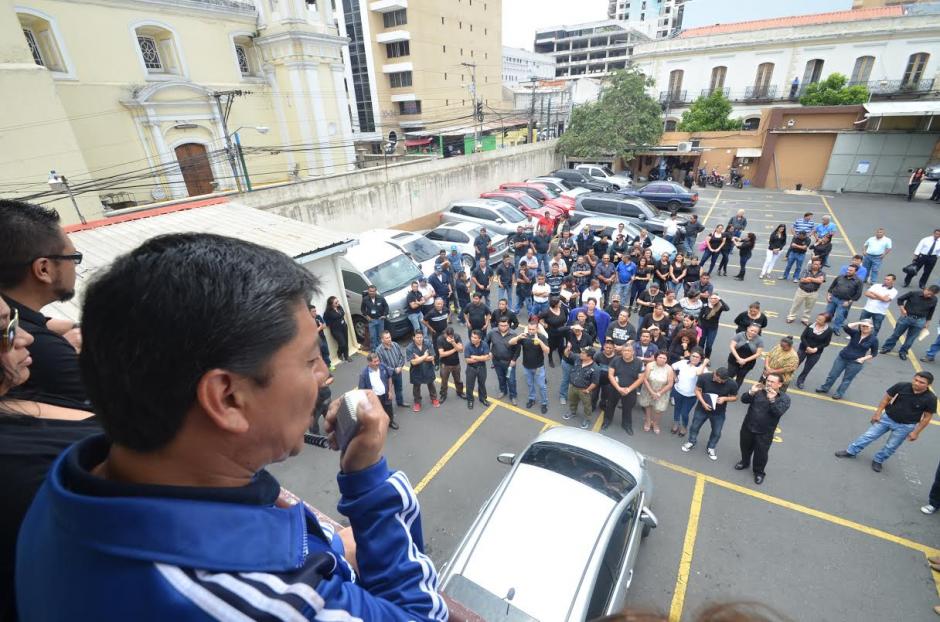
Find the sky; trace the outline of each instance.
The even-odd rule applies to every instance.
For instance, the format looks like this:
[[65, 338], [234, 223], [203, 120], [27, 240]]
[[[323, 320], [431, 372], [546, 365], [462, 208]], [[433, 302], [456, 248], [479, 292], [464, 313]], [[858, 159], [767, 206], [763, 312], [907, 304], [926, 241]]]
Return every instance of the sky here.
[[[594, 21], [606, 19], [607, 0], [503, 0], [503, 45], [532, 50], [535, 30], [544, 27]], [[786, 0], [779, 2], [758, 2], [744, 3], [739, 0], [691, 0], [686, 6], [684, 26], [690, 27], [811, 13], [817, 13], [851, 8], [851, 0]]]

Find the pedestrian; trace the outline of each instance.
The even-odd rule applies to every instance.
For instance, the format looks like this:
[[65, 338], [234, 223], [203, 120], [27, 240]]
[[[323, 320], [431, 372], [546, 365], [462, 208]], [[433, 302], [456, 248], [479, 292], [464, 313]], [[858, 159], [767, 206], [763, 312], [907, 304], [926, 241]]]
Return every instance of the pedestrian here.
[[713, 345], [718, 333], [720, 319], [722, 314], [730, 310], [730, 307], [721, 299], [719, 295], [713, 293], [709, 296], [707, 306], [703, 306], [698, 315], [698, 322], [702, 332], [700, 343], [706, 358], [710, 358]]
[[460, 354], [465, 350], [459, 335], [455, 333], [454, 328], [449, 326], [438, 336], [435, 344], [440, 363], [440, 372], [441, 386], [439, 403], [445, 403], [449, 392], [449, 381], [453, 380], [457, 397], [462, 400], [466, 399], [464, 388], [463, 377], [461, 373]]
[[532, 238], [532, 246], [535, 251], [539, 270], [544, 273], [549, 273], [549, 256], [548, 254], [552, 240], [551, 233], [540, 227]]
[[701, 260], [701, 265], [703, 266], [710, 261], [709, 268], [704, 272], [710, 275], [727, 241], [724, 235], [724, 227], [721, 225], [717, 225], [713, 232], [710, 234], [705, 243], [705, 248]]
[[424, 317], [423, 322], [429, 345], [434, 348], [435, 360], [435, 368], [439, 368], [439, 354], [436, 346], [438, 338], [448, 326], [449, 316], [449, 312], [445, 307], [444, 299], [436, 297], [433, 307], [428, 311]]
[[787, 242], [787, 233], [785, 224], [779, 224], [769, 238], [767, 250], [764, 263], [761, 269], [760, 278], [772, 278], [772, 274], [774, 266]]
[[865, 282], [876, 283], [878, 271], [883, 261], [892, 250], [892, 240], [886, 236], [884, 228], [879, 227], [873, 236], [869, 238], [865, 241], [863, 246], [864, 250], [863, 265], [867, 272]]
[[726, 227], [723, 235], [725, 240], [725, 242], [720, 251], [721, 258], [718, 269], [718, 274], [721, 276], [727, 276], [727, 269], [731, 254], [736, 246], [735, 242], [737, 239], [737, 230], [732, 226], [730, 225]]
[[519, 326], [518, 315], [510, 309], [508, 302], [504, 297], [497, 302], [497, 308], [492, 312], [490, 325], [498, 326], [499, 321], [504, 318], [507, 319], [510, 328], [514, 330]]
[[897, 302], [900, 313], [893, 332], [885, 342], [880, 351], [883, 354], [890, 352], [902, 336], [906, 334], [905, 340], [898, 352], [898, 356], [903, 360], [907, 360], [907, 353], [916, 340], [920, 332], [931, 320], [937, 305], [937, 294], [940, 290], [940, 286], [931, 285], [919, 292], [907, 292], [897, 297]]
[[591, 424], [592, 413], [591, 406], [591, 394], [598, 385], [599, 379], [599, 374], [593, 359], [595, 352], [593, 347], [588, 346], [582, 349], [577, 355], [568, 353], [568, 363], [571, 368], [569, 378], [569, 385], [567, 393], [567, 402], [568, 408], [563, 414], [563, 419], [568, 420], [577, 415], [577, 409], [580, 404], [582, 412], [580, 425], [581, 429], [588, 429]]
[[611, 361], [608, 373], [608, 378], [612, 389], [615, 393], [614, 399], [607, 403], [609, 409], [605, 414], [605, 423], [610, 423], [613, 419], [618, 402], [621, 408], [621, 425], [626, 434], [633, 436], [632, 411], [637, 401], [637, 392], [644, 382], [644, 364], [637, 359], [632, 342], [627, 342], [621, 350], [619, 357]]
[[808, 235], [804, 231], [799, 231], [793, 235], [787, 254], [787, 259], [782, 277], [784, 281], [788, 280], [791, 272], [793, 268], [794, 282], [798, 282], [798, 278], [810, 243]]
[[666, 312], [662, 301], [655, 305], [652, 312], [643, 316], [639, 323], [639, 330], [645, 330], [655, 325], [659, 327], [661, 331], [666, 332], [671, 321], [670, 317]]
[[824, 312], [818, 314], [814, 323], [805, 328], [800, 338], [798, 353], [799, 362], [803, 364], [803, 369], [797, 378], [796, 385], [798, 389], [803, 389], [806, 378], [819, 360], [825, 348], [831, 344], [832, 330], [829, 324], [830, 316]]
[[589, 297], [581, 297], [584, 302], [584, 306], [580, 307], [576, 307], [569, 312], [568, 322], [571, 323], [577, 318], [577, 313], [584, 312], [590, 325], [590, 329], [593, 333], [594, 338], [598, 339], [602, 346], [605, 341], [608, 327], [611, 321], [610, 317], [602, 308], [598, 308], [598, 303]]
[[465, 383], [468, 409], [473, 409], [474, 405], [473, 393], [475, 387], [480, 404], [485, 407], [489, 406], [486, 387], [487, 367], [486, 363], [491, 359], [490, 348], [483, 340], [483, 332], [479, 330], [473, 330], [470, 335], [470, 343], [464, 347], [464, 352], [466, 367], [466, 378]]
[[729, 372], [739, 386], [743, 385], [745, 377], [756, 364], [757, 359], [763, 355], [764, 347], [758, 324], [752, 324], [744, 330], [735, 334], [729, 344], [728, 368]]
[[849, 343], [843, 347], [835, 359], [824, 383], [816, 389], [816, 393], [827, 393], [842, 374], [842, 381], [832, 398], [838, 400], [842, 398], [855, 377], [861, 370], [865, 363], [877, 356], [878, 350], [878, 339], [873, 333], [873, 323], [869, 320], [860, 320], [845, 327], [846, 334], [849, 338]]
[[424, 314], [422, 310], [424, 305], [425, 300], [424, 296], [420, 290], [418, 281], [412, 281], [410, 285], [410, 289], [406, 296], [405, 304], [406, 308], [406, 316], [412, 326], [413, 332], [420, 332], [424, 333], [426, 329], [423, 325]]
[[644, 382], [638, 397], [638, 404], [644, 408], [645, 417], [644, 422], [644, 431], [648, 432], [652, 430], [656, 435], [660, 434], [659, 422], [669, 404], [671, 391], [675, 381], [675, 373], [668, 363], [668, 354], [664, 351], [657, 351], [652, 361], [647, 364], [644, 374]]
[[673, 422], [671, 433], [681, 437], [685, 436], [689, 423], [689, 415], [697, 400], [695, 390], [699, 376], [708, 371], [707, 367], [709, 362], [700, 348], [692, 347], [689, 353], [688, 359], [681, 359], [671, 364], [675, 374], [675, 382], [672, 395], [674, 405]]
[[617, 316], [616, 320], [608, 326], [605, 343], [612, 343], [617, 353], [623, 350], [627, 343], [636, 341], [636, 331], [632, 324], [629, 322], [630, 314], [628, 310], [622, 309]]
[[740, 313], [735, 317], [734, 322], [736, 328], [736, 332], [744, 332], [751, 324], [758, 324], [760, 334], [767, 327], [768, 321], [766, 314], [762, 312], [760, 301], [754, 301], [749, 305], [747, 310]]
[[326, 309], [323, 315], [324, 321], [329, 329], [330, 333], [337, 345], [337, 355], [342, 361], [350, 362], [348, 340], [348, 334], [349, 330], [345, 312], [336, 296], [330, 296], [326, 302]]
[[688, 441], [681, 446], [682, 451], [688, 453], [697, 443], [698, 434], [705, 421], [710, 421], [710, 433], [706, 448], [706, 455], [713, 461], [717, 460], [717, 447], [725, 420], [727, 403], [738, 401], [737, 394], [740, 384], [733, 380], [730, 370], [724, 367], [720, 367], [711, 374], [700, 375], [697, 380], [695, 390], [696, 402], [688, 432]]
[[[817, 242], [823, 238], [828, 236], [831, 239], [835, 234], [837, 230], [836, 225], [830, 222], [830, 216], [825, 214], [821, 216], [821, 222], [816, 224], [813, 230], [813, 239]], [[823, 267], [827, 267], [825, 263]]]
[[[921, 512], [928, 515], [936, 513], [940, 507], [940, 463], [938, 465], [933, 483], [928, 496], [928, 503], [921, 507]], [[940, 558], [934, 558], [931, 562], [931, 566], [940, 566]], [[940, 571], [940, 568], [934, 568], [935, 570]]]
[[792, 232], [794, 236], [798, 233], [802, 232], [808, 236], [815, 230], [815, 222], [812, 220], [813, 214], [812, 212], [805, 212], [802, 218], [795, 221], [792, 226]]
[[609, 253], [604, 253], [601, 257], [601, 261], [595, 269], [594, 276], [600, 283], [603, 298], [608, 301], [613, 286], [617, 279], [617, 275], [616, 268], [611, 261]]
[[[516, 288], [516, 306], [514, 310], [517, 314], [520, 313], [525, 309], [527, 315], [531, 314], [533, 309], [532, 290], [533, 286], [536, 281], [538, 272], [534, 265], [529, 265], [527, 261], [523, 259], [519, 263]], [[561, 277], [556, 268], [552, 268], [552, 275], [548, 278], [557, 278], [560, 287]]]
[[616, 294], [612, 294], [608, 305], [603, 309], [614, 321], [619, 315], [620, 311], [628, 309], [622, 305], [619, 296]]
[[502, 262], [497, 267], [495, 271], [495, 275], [497, 287], [497, 295], [498, 299], [505, 299], [511, 308], [513, 301], [514, 286], [516, 282], [516, 268], [513, 264], [512, 259], [509, 255], [504, 255]]
[[921, 183], [925, 174], [924, 168], [916, 168], [909, 179], [907, 200], [910, 202], [915, 194]]
[[421, 386], [426, 385], [432, 405], [438, 408], [440, 404], [435, 385], [434, 355], [430, 346], [425, 341], [424, 334], [420, 330], [412, 335], [412, 343], [407, 346], [405, 353], [410, 365], [410, 381], [412, 385], [413, 397], [412, 411], [417, 413], [421, 411]]
[[516, 365], [519, 354], [519, 349], [512, 341], [516, 335], [514, 331], [516, 327], [511, 325], [507, 317], [502, 317], [495, 320], [496, 328], [491, 330], [487, 333], [485, 341], [489, 348], [492, 358], [493, 369], [497, 377], [500, 394], [497, 398], [501, 400], [508, 397], [513, 405], [517, 405], [517, 388]]
[[596, 257], [601, 258], [608, 253], [610, 246], [609, 236], [602, 230], [600, 230], [599, 235], [600, 239], [594, 242], [593, 247], [594, 253]]
[[697, 235], [704, 230], [704, 226], [699, 221], [697, 214], [692, 214], [684, 226], [683, 244], [683, 248], [685, 255], [690, 257], [695, 255]]
[[683, 294], [693, 288], [697, 289], [697, 284], [700, 279], [702, 274], [698, 256], [692, 253], [689, 257], [686, 267], [686, 271], [682, 286], [682, 290]]
[[[602, 414], [607, 411], [607, 406], [608, 402], [611, 398], [610, 391], [610, 385], [608, 377], [609, 366], [612, 360], [617, 357], [613, 343], [606, 342], [594, 355], [594, 362], [597, 368], [598, 374], [598, 386], [593, 390], [591, 398], [592, 410], [598, 410], [599, 406]], [[606, 429], [607, 421], [602, 418], [601, 429]]]
[[814, 257], [807, 268], [799, 278], [798, 283], [791, 306], [787, 314], [786, 323], [792, 323], [800, 314], [802, 324], [809, 326], [810, 314], [817, 301], [820, 288], [827, 278], [822, 269], [822, 259]]
[[685, 280], [687, 268], [683, 254], [677, 254], [670, 266], [666, 288], [666, 292], [677, 293], [682, 287]]
[[889, 387], [870, 420], [872, 424], [867, 431], [854, 440], [845, 450], [836, 451], [835, 456], [842, 458], [854, 458], [867, 446], [885, 434], [890, 432], [890, 436], [882, 449], [877, 452], [873, 458], [871, 466], [875, 472], [881, 472], [885, 461], [897, 451], [905, 440], [915, 442], [930, 422], [937, 409], [937, 397], [930, 388], [934, 378], [930, 372], [920, 371], [915, 374], [911, 382], [897, 383]]
[[490, 250], [492, 241], [485, 227], [481, 227], [478, 235], [473, 239], [473, 244], [475, 255], [475, 261], [483, 259], [486, 264], [488, 264], [490, 256]]
[[639, 297], [644, 293], [652, 278], [652, 268], [645, 257], [640, 257], [637, 262], [637, 266], [633, 277], [630, 282], [631, 286], [630, 297], [629, 302], [630, 306], [636, 306]]
[[663, 253], [654, 266], [654, 282], [658, 283], [661, 291], [664, 292], [668, 291], [667, 284], [669, 283], [670, 279], [671, 264], [668, 253]]
[[921, 270], [921, 275], [919, 281], [919, 288], [923, 289], [926, 285], [937, 261], [937, 256], [940, 255], [940, 229], [935, 229], [932, 235], [922, 238], [915, 248], [912, 264], [904, 269], [905, 275], [903, 286], [907, 288], [916, 274]]
[[569, 328], [569, 332], [566, 338], [565, 350], [563, 352], [561, 358], [562, 374], [559, 389], [559, 402], [563, 405], [567, 404], [568, 393], [572, 368], [571, 361], [578, 361], [578, 356], [583, 349], [590, 347], [595, 339], [587, 332], [582, 324], [574, 323]]
[[874, 284], [863, 294], [866, 299], [866, 303], [860, 315], [859, 319], [870, 319], [874, 326], [873, 333], [877, 336], [891, 303], [898, 295], [898, 291], [894, 286], [896, 276], [893, 274], [889, 274], [884, 277], [882, 284]]
[[370, 352], [367, 356], [367, 366], [361, 371], [358, 382], [358, 389], [371, 390], [378, 398], [389, 419], [388, 428], [395, 430], [400, 428], [395, 421], [392, 403], [390, 395], [392, 389], [391, 372], [385, 365], [381, 363], [380, 358], [376, 352]]
[[403, 369], [406, 363], [406, 358], [405, 353], [401, 346], [393, 341], [391, 334], [388, 330], [382, 332], [380, 345], [376, 351], [382, 363], [389, 369], [394, 390], [394, 394], [397, 406], [406, 408], [410, 406], [408, 403], [404, 402], [403, 387]]
[[856, 267], [851, 264], [847, 266], [846, 274], [837, 276], [828, 287], [826, 313], [833, 317], [832, 327], [835, 335], [840, 335], [841, 328], [847, 317], [852, 303], [860, 298], [863, 290], [862, 282], [856, 275]]
[[576, 237], [575, 242], [576, 250], [578, 257], [582, 257], [586, 255], [589, 249], [592, 248], [594, 241], [594, 236], [592, 232], [590, 224], [585, 224]]
[[479, 330], [484, 333], [489, 330], [491, 323], [491, 312], [487, 305], [483, 303], [481, 294], [478, 292], [474, 292], [470, 303], [464, 310], [464, 317], [468, 330], [468, 339], [470, 333], [474, 330]]
[[487, 264], [487, 259], [482, 257], [478, 260], [478, 264], [471, 274], [471, 282], [474, 292], [479, 293], [482, 299], [487, 306], [491, 305], [490, 298], [490, 289], [494, 274], [492, 269]]
[[309, 312], [316, 322], [317, 328], [320, 353], [325, 365], [332, 371], [335, 369], [335, 365], [331, 362], [329, 346], [326, 336], [326, 325], [322, 316], [318, 313], [315, 305], [310, 305]]
[[756, 242], [756, 235], [752, 232], [748, 232], [736, 245], [738, 249], [740, 266], [738, 274], [734, 278], [740, 281], [744, 281], [746, 270], [746, 266], [752, 255]]
[[761, 383], [755, 384], [740, 400], [749, 406], [741, 426], [740, 437], [741, 460], [733, 466], [735, 470], [743, 470], [751, 466], [755, 484], [762, 484], [766, 475], [765, 470], [775, 433], [780, 419], [790, 407], [790, 398], [782, 389], [782, 380], [777, 373], [769, 373]]
[[793, 348], [793, 336], [784, 336], [778, 344], [765, 353], [763, 361], [764, 367], [759, 382], [764, 383], [767, 377], [772, 374], [778, 376], [781, 382], [780, 391], [785, 392], [793, 374], [799, 365], [799, 357]]
[[537, 316], [530, 316], [530, 322], [532, 317], [538, 317], [541, 323], [544, 327], [548, 336], [548, 367], [555, 368], [553, 354], [557, 352], [559, 356], [560, 361], [563, 356], [566, 343], [565, 337], [568, 333], [567, 320], [567, 315], [562, 308], [561, 301], [558, 296], [552, 296], [549, 301], [548, 308]]
[[812, 257], [821, 259], [823, 267], [829, 267], [828, 258], [832, 251], [833, 247], [831, 235], [826, 235], [816, 240], [810, 247], [812, 251]]
[[541, 338], [539, 334], [539, 323], [535, 318], [531, 317], [524, 332], [514, 336], [508, 343], [520, 350], [521, 354], [524, 374], [528, 389], [526, 408], [530, 408], [535, 404], [537, 392], [540, 403], [540, 411], [544, 416], [548, 411], [548, 405], [545, 360], [545, 356], [550, 354], [550, 348]]
[[734, 217], [729, 218], [727, 225], [729, 226], [733, 226], [736, 233], [736, 237], [740, 237], [743, 233], [744, 229], [746, 229], [748, 222], [745, 216], [745, 210], [739, 209]]
[[849, 266], [854, 266], [856, 275], [860, 280], [864, 282], [867, 276], [867, 270], [864, 266], [864, 257], [861, 255], [855, 254], [849, 263], [840, 267], [839, 274], [841, 276], [846, 276]]
[[509, 243], [512, 249], [514, 258], [514, 263], [517, 267], [522, 259], [526, 256], [527, 252], [531, 247], [531, 237], [520, 224], [516, 229], [516, 233], [509, 237]]

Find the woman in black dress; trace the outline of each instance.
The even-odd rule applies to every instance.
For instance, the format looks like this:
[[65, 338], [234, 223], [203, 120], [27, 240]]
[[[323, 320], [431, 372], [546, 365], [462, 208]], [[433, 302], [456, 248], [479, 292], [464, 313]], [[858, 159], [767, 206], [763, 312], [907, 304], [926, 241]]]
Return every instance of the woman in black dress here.
[[724, 235], [724, 227], [719, 224], [706, 240], [706, 247], [702, 255], [701, 264], [703, 267], [710, 259], [710, 265], [706, 271], [707, 275], [711, 273], [727, 241]]
[[350, 359], [348, 351], [348, 325], [345, 318], [345, 312], [339, 303], [339, 299], [335, 296], [330, 296], [326, 303], [326, 309], [323, 315], [324, 321], [329, 329], [331, 335], [337, 344], [337, 353], [340, 359], [348, 362]]
[[756, 237], [754, 233], [749, 232], [742, 238], [734, 242], [738, 248], [739, 252], [740, 269], [738, 273], [734, 278], [740, 281], [744, 280], [746, 265], [752, 255], [756, 242]]
[[829, 323], [831, 318], [827, 313], [819, 313], [817, 317], [815, 323], [806, 327], [801, 335], [798, 351], [799, 360], [804, 366], [796, 381], [796, 387], [803, 390], [805, 380], [810, 372], [819, 360], [825, 348], [830, 344], [833, 332]]
[[749, 325], [756, 324], [759, 326], [759, 335], [768, 323], [767, 316], [761, 310], [761, 306], [759, 300], [750, 304], [747, 311], [743, 311], [739, 315], [735, 317], [734, 322], [736, 326], [736, 332], [744, 332]]
[[736, 245], [735, 243], [737, 240], [735, 227], [729, 224], [725, 230], [723, 235], [725, 240], [724, 244], [720, 252], [721, 256], [721, 260], [719, 264], [718, 272], [719, 276], [727, 276], [727, 267], [729, 262], [730, 256]]
[[549, 367], [555, 368], [555, 364], [553, 358], [553, 354], [557, 352], [560, 360], [563, 358], [566, 341], [565, 337], [568, 333], [567, 320], [567, 314], [562, 307], [561, 301], [558, 296], [551, 296], [549, 300], [549, 307], [540, 314], [539, 318], [548, 333], [548, 344], [549, 350], [548, 361]]

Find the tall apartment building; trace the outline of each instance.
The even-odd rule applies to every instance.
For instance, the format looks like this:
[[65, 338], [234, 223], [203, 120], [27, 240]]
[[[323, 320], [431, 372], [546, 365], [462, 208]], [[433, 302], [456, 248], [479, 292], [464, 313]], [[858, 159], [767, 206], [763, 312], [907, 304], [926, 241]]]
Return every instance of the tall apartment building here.
[[551, 79], [555, 77], [555, 58], [549, 55], [536, 53], [520, 48], [503, 46], [503, 71], [502, 78], [504, 86], [511, 88], [532, 78], [545, 79]]
[[629, 22], [634, 27], [641, 31], [653, 35], [657, 38], [663, 38], [676, 34], [682, 27], [685, 0], [608, 0], [608, 17], [615, 20]]
[[556, 62], [555, 77], [572, 77], [588, 75], [605, 75], [612, 71], [625, 68], [636, 44], [650, 40], [648, 36], [624, 22], [615, 20], [606, 20], [595, 22], [545, 28], [535, 31], [534, 52], [553, 56]]
[[431, 0], [336, 0], [340, 33], [349, 39], [346, 79], [351, 89], [353, 130], [358, 144], [369, 143], [375, 152], [391, 130], [399, 133], [459, 123], [474, 114], [474, 96], [471, 91], [475, 74], [478, 99], [486, 106], [496, 107], [502, 99], [501, 0], [453, 0], [446, 2]]

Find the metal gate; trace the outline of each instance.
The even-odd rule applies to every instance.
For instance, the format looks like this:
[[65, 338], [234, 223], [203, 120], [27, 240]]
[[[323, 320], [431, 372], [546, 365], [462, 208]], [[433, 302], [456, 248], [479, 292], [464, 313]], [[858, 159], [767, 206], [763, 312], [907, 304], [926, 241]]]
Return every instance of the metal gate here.
[[925, 166], [929, 163], [940, 133], [886, 133], [848, 132], [837, 135], [821, 188], [826, 191], [835, 191], [892, 194], [906, 194], [910, 175], [913, 169]]

